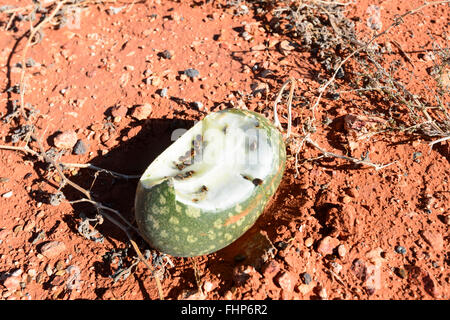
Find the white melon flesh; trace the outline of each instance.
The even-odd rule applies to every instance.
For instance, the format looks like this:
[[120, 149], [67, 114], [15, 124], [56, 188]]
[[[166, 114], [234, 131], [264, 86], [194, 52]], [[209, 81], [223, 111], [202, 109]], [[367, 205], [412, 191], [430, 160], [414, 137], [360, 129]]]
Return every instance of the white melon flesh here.
[[[145, 171], [140, 182], [145, 189], [149, 189], [168, 179], [172, 181], [177, 201], [186, 205], [198, 208], [204, 211], [219, 211], [224, 210], [244, 201], [250, 197], [257, 186], [280, 165], [279, 152], [280, 145], [276, 143], [277, 139], [270, 137], [271, 131], [261, 127], [257, 118], [251, 115], [243, 116], [238, 114], [222, 113], [213, 113], [190, 129], [161, 154]], [[199, 141], [200, 147], [195, 154], [186, 161], [187, 157], [191, 151], [195, 140]], [[188, 165], [182, 164], [184, 160]]]

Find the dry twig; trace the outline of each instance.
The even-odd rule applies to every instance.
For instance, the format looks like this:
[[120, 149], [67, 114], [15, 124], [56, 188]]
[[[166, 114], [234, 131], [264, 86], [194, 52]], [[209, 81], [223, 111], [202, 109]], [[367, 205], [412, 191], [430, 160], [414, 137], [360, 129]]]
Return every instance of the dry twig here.
[[352, 162], [356, 164], [366, 165], [375, 168], [377, 171], [385, 168], [397, 162], [398, 161], [394, 161], [390, 163], [386, 164], [376, 164], [366, 159], [359, 159], [338, 154], [330, 152], [325, 150], [321, 147], [307, 135], [304, 138], [306, 142], [313, 146], [318, 150], [326, 157], [332, 157], [346, 160]]
[[[63, 170], [64, 166], [69, 167], [78, 167], [91, 169], [99, 171], [107, 172], [116, 177], [128, 179], [135, 179], [139, 176], [129, 176], [110, 171], [88, 164], [66, 164], [58, 162], [47, 154], [35, 132], [32, 132], [27, 135], [25, 146], [0, 146], [0, 149], [24, 152], [44, 161], [54, 167], [61, 179], [61, 185], [59, 189], [66, 185], [68, 185], [80, 192], [85, 198], [71, 203], [82, 202], [87, 202], [92, 204], [101, 215], [118, 227], [125, 233], [137, 254], [139, 258], [147, 267], [151, 272], [155, 279], [160, 299], [164, 299], [162, 288], [159, 278], [155, 273], [153, 268], [142, 255], [129, 230], [131, 229], [135, 231], [139, 234], [138, 230], [131, 225], [118, 211], [108, 207], [92, 199], [91, 193], [87, 190], [72, 181], [64, 174]], [[53, 19], [65, 4], [71, 3], [69, 0], [62, 0], [51, 3], [48, 7], [53, 9], [48, 15], [34, 26], [30, 23], [30, 28], [27, 34], [27, 41], [22, 52], [22, 65], [26, 66], [26, 59], [29, 48], [35, 44], [35, 38], [41, 31], [44, 26], [51, 24]], [[25, 82], [25, 68], [22, 68], [19, 85], [20, 91], [20, 97], [19, 106], [20, 114], [27, 124], [32, 126], [33, 130], [36, 128], [31, 123], [32, 119], [27, 114], [25, 110], [25, 93], [26, 89]], [[29, 147], [28, 143], [30, 139], [35, 140], [39, 151], [35, 151]], [[119, 217], [124, 221], [128, 228], [108, 213], [106, 211], [113, 213]], [[90, 3], [97, 3], [97, 1], [86, 1], [76, 3], [76, 5], [82, 5]], [[11, 11], [13, 14], [17, 11]]]
[[448, 3], [450, 3], [450, 0], [446, 0], [443, 1], [426, 2], [422, 5], [417, 8], [410, 10], [399, 16], [395, 18], [393, 23], [390, 25], [383, 31], [377, 34], [370, 39], [365, 45], [361, 46], [355, 50], [347, 56], [339, 63], [331, 77], [324, 85], [319, 88], [319, 94], [315, 102], [311, 108], [312, 110], [312, 118], [314, 123], [316, 119], [315, 116], [315, 111], [328, 87], [335, 81], [337, 75], [343, 66], [353, 57], [357, 54], [361, 52], [366, 50], [375, 40], [382, 36], [386, 34], [393, 28], [401, 23], [405, 17], [416, 13], [429, 6], [438, 5]]

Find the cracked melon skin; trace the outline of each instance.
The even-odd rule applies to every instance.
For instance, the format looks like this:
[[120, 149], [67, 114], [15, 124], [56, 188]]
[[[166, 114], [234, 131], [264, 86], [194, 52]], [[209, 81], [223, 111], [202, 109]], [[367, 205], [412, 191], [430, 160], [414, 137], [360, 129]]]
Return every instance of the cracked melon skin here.
[[[136, 191], [135, 206], [136, 221], [143, 237], [154, 248], [169, 255], [183, 257], [193, 257], [212, 253], [221, 249], [232, 243], [242, 235], [254, 224], [277, 189], [284, 173], [286, 156], [285, 145], [281, 134], [267, 119], [257, 113], [245, 110], [230, 109], [210, 114], [188, 131], [160, 155], [146, 170], [140, 180]], [[196, 152], [201, 152], [202, 157], [196, 161]], [[191, 161], [186, 161], [190, 152]], [[221, 141], [222, 145], [217, 145], [216, 141]], [[234, 162], [233, 158], [240, 159]]]

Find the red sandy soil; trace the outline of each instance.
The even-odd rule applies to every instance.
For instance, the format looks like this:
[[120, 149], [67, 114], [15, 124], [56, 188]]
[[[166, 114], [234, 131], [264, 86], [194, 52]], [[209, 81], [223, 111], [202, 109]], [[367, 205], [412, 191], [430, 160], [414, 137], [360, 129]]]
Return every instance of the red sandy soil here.
[[[309, 58], [309, 53], [293, 49], [287, 52], [278, 49], [277, 42], [284, 40], [283, 36], [268, 34], [253, 14], [235, 15], [235, 7], [221, 8], [211, 3], [194, 5], [193, 1], [148, 1], [127, 4], [117, 15], [107, 11], [110, 6], [121, 7], [119, 3], [90, 5], [82, 11], [79, 28], [45, 29], [42, 41], [28, 50], [28, 55], [38, 64], [26, 70], [27, 89], [24, 100], [38, 110], [35, 124], [45, 150], [53, 146], [57, 133], [72, 130], [88, 145], [88, 152], [81, 156], [66, 152], [59, 160], [70, 163], [89, 163], [125, 174], [140, 174], [151, 161], [170, 144], [172, 132], [178, 128], [187, 128], [210, 112], [230, 107], [254, 109], [271, 119], [273, 102], [284, 81], [292, 75], [299, 85], [295, 95], [313, 105], [320, 83], [311, 75], [320, 71], [321, 66]], [[173, 267], [167, 264], [162, 286], [165, 299], [449, 299], [449, 140], [431, 147], [423, 136], [387, 131], [353, 145], [351, 155], [359, 158], [368, 151], [373, 163], [395, 163], [380, 170], [333, 158], [318, 158], [321, 154], [310, 145], [303, 145], [295, 166], [295, 143], [288, 148], [287, 170], [277, 193], [256, 224], [232, 245], [214, 254], [196, 258], [197, 275], [191, 259], [172, 257]], [[138, 264], [127, 278], [114, 281], [111, 277], [120, 267], [130, 266], [134, 252], [122, 231], [107, 221], [95, 227], [104, 242], [89, 241], [77, 231], [82, 215], [94, 217], [93, 206], [63, 202], [58, 206], [49, 205], [49, 195], [55, 193], [60, 180], [55, 172], [20, 152], [0, 150], [0, 195], [12, 192], [10, 197], [0, 196], [0, 298], [8, 299], [159, 299], [155, 281], [143, 263]], [[411, 92], [430, 100], [437, 81], [425, 71], [434, 62], [422, 52], [434, 44], [449, 47], [449, 6], [445, 4], [425, 8], [416, 14], [405, 17], [404, 22], [374, 42], [381, 45], [394, 40], [402, 47], [393, 46], [385, 61], [400, 60], [401, 67], [396, 75]], [[336, 100], [323, 98], [316, 111], [318, 122], [327, 117], [332, 123], [318, 128], [311, 138], [328, 151], [342, 154], [349, 150], [347, 132], [342, 119], [349, 114], [363, 115], [362, 108], [380, 117], [389, 113], [385, 106], [349, 91]], [[91, 188], [96, 199], [120, 212], [131, 221], [136, 180], [115, 179], [104, 173], [72, 169], [67, 175], [86, 189]], [[5, 90], [20, 82], [21, 69], [15, 65], [21, 61], [25, 40], [15, 47], [17, 40], [29, 27], [29, 21], [15, 22], [16, 29], [0, 33], [0, 115], [11, 113], [11, 101], [20, 96]], [[363, 1], [346, 7], [346, 15], [353, 20], [361, 39], [368, 40], [373, 35], [367, 24], [369, 6], [374, 4], [381, 8], [382, 30], [391, 24], [395, 16], [420, 6], [422, 1]], [[294, 131], [301, 133], [301, 121], [310, 115], [308, 108], [299, 104], [294, 106]], [[149, 103], [153, 108], [147, 120], [137, 120], [131, 115], [134, 106]], [[0, 122], [1, 144], [11, 146], [10, 137], [17, 125]], [[129, 248], [128, 255], [107, 261], [105, 254]], [[63, 190], [68, 200], [80, 199], [83, 195], [66, 186]], [[183, 77], [181, 72], [189, 68], [199, 70], [199, 76], [193, 80]], [[271, 77], [261, 77], [252, 69], [255, 65], [272, 71]], [[255, 83], [264, 91], [252, 99], [247, 99]], [[122, 106], [122, 115], [115, 119], [110, 115], [113, 106]], [[0, 4], [23, 5], [25, 1], [1, 0]], [[46, 251], [46, 244], [54, 241], [64, 244]], [[244, 39], [240, 34], [243, 29], [249, 33], [251, 40]], [[160, 57], [163, 50], [170, 50], [171, 58]], [[161, 88], [168, 88], [166, 98], [160, 95]], [[192, 102], [202, 102], [200, 111]], [[412, 69], [415, 76], [405, 80]], [[342, 83], [341, 90], [351, 89]], [[405, 107], [397, 106], [404, 113]]]

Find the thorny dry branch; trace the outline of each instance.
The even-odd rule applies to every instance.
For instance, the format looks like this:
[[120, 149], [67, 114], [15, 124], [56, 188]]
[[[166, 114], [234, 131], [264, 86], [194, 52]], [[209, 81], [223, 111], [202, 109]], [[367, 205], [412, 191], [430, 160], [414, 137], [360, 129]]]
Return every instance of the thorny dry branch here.
[[416, 13], [429, 6], [438, 5], [448, 3], [450, 3], [450, 0], [443, 1], [426, 2], [422, 5], [415, 9], [410, 10], [399, 16], [395, 18], [393, 23], [388, 26], [385, 30], [379, 33], [374, 36], [366, 43], [355, 50], [347, 56], [339, 63], [331, 77], [326, 83], [319, 88], [319, 94], [315, 102], [311, 107], [312, 111], [313, 123], [315, 120], [315, 111], [328, 87], [335, 81], [338, 73], [345, 64], [353, 57], [359, 53], [366, 50], [377, 39], [382, 36], [386, 34], [393, 28], [397, 26], [402, 22], [405, 17]]

